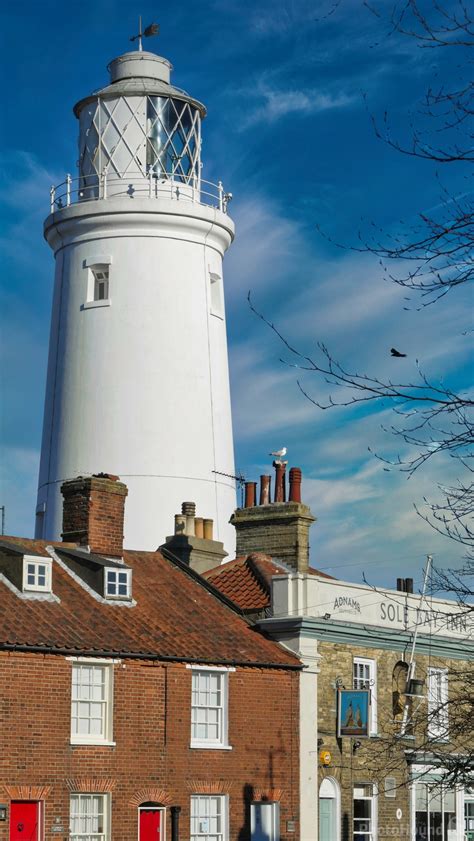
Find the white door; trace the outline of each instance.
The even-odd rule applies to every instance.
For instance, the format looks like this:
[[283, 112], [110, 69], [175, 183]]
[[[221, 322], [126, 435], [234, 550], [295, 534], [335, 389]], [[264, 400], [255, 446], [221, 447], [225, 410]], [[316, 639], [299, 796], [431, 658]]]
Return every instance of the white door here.
[[251, 841], [279, 841], [280, 837], [279, 828], [279, 803], [275, 802], [255, 802], [251, 804], [250, 818], [251, 816]]

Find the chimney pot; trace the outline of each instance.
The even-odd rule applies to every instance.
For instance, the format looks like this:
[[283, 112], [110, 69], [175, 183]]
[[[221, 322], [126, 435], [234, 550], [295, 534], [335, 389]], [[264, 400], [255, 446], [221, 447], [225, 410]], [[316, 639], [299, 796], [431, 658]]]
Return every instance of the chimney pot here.
[[403, 578], [397, 578], [397, 591], [403, 592], [405, 589], [405, 582]]
[[195, 536], [198, 538], [203, 538], [204, 536], [204, 523], [203, 518], [197, 517], [196, 517], [194, 522], [195, 526]]
[[182, 514], [186, 516], [186, 521], [185, 534], [189, 536], [194, 536], [195, 532], [195, 521], [196, 503], [189, 501], [184, 501], [182, 504]]
[[252, 507], [256, 506], [256, 493], [257, 483], [248, 481], [249, 482], [245, 482], [245, 501], [244, 506], [245, 508]]
[[176, 514], [174, 520], [175, 518], [175, 527], [174, 534], [184, 534], [186, 526], [186, 517], [182, 514]]
[[413, 578], [406, 578], [405, 581], [405, 591], [408, 593], [412, 594], [413, 592], [413, 587], [414, 583]]
[[283, 462], [274, 461], [273, 464], [275, 468], [275, 491], [274, 502], [286, 502], [286, 485], [285, 481], [286, 469], [286, 464]]
[[270, 497], [271, 475], [260, 475], [260, 496], [259, 505], [268, 505], [270, 502]]
[[207, 540], [213, 540], [213, 519], [204, 519], [203, 522], [204, 538]]
[[302, 472], [300, 468], [294, 467], [289, 470], [289, 501], [294, 502], [301, 502], [301, 490]]

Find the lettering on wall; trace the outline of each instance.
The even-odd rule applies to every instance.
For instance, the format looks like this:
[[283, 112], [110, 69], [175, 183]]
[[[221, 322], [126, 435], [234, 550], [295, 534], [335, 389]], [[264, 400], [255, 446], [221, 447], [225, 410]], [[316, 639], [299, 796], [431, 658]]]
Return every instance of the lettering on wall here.
[[345, 596], [339, 596], [335, 598], [333, 610], [338, 610], [339, 612], [356, 613], [361, 613], [361, 609], [359, 601], [351, 597]]
[[380, 618], [391, 623], [400, 623], [404, 625], [431, 626], [437, 630], [448, 630], [460, 632], [467, 631], [467, 616], [459, 613], [447, 613], [439, 611], [421, 608], [417, 608], [393, 602], [383, 601], [380, 604]]

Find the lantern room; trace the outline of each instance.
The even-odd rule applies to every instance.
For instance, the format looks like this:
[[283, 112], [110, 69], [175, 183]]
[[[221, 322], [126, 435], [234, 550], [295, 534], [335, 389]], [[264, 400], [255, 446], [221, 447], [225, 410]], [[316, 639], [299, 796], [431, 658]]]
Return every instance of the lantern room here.
[[182, 90], [171, 85], [170, 80], [171, 65], [166, 59], [146, 51], [133, 51], [116, 58], [109, 64], [110, 84], [96, 93], [79, 101], [73, 110], [80, 122], [79, 145], [79, 200], [104, 197], [101, 185], [106, 180], [108, 195], [128, 195], [132, 197], [148, 194], [169, 182], [183, 186], [186, 192], [200, 189], [201, 119], [206, 115], [205, 107]]

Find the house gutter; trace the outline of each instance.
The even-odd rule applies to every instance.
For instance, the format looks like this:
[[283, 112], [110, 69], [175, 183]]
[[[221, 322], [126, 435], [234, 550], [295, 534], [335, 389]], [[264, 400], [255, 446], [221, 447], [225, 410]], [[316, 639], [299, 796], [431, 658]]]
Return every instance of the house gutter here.
[[1, 643], [0, 650], [14, 652], [47, 654], [63, 656], [75, 656], [105, 658], [116, 658], [136, 660], [142, 660], [183, 663], [202, 665], [216, 665], [240, 667], [278, 669], [298, 671], [303, 670], [303, 664], [286, 664], [267, 662], [245, 662], [237, 660], [226, 659], [222, 660], [184, 657], [154, 654], [149, 652], [131, 652], [110, 650], [62, 648], [47, 646]]

